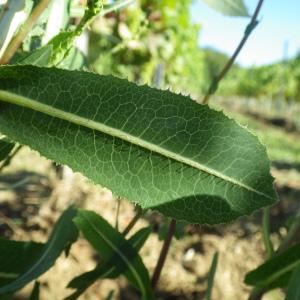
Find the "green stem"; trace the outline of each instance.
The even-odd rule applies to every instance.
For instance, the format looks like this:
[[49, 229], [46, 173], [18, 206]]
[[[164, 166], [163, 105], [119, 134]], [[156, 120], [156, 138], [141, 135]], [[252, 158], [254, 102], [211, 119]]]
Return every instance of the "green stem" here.
[[274, 252], [273, 245], [270, 239], [270, 212], [269, 207], [267, 207], [263, 209], [263, 220], [262, 225], [263, 239], [265, 247], [267, 254], [267, 258], [269, 259], [273, 256]]
[[282, 253], [284, 251], [288, 248], [293, 241], [297, 233], [299, 232], [300, 228], [300, 208], [296, 214], [294, 222], [292, 224], [289, 229], [287, 234], [281, 243], [279, 247], [276, 252], [276, 254]]
[[12, 151], [10, 155], [8, 155], [1, 165], [0, 167], [0, 171], [1, 173], [3, 169], [10, 164], [11, 161], [20, 150], [22, 147], [22, 145], [17, 146], [13, 151]]
[[229, 70], [232, 66], [241, 50], [248, 39], [253, 30], [256, 26], [258, 23], [257, 18], [262, 5], [264, 0], [259, 0], [255, 11], [251, 19], [249, 24], [247, 26], [243, 37], [235, 51], [232, 56], [222, 70], [213, 81], [210, 86], [207, 93], [204, 98], [202, 102], [203, 104], [207, 104], [209, 101], [211, 95], [214, 94], [218, 87], [219, 83], [225, 76]]
[[248, 299], [249, 300], [261, 300], [265, 292], [265, 290], [259, 287], [255, 287], [252, 291]]

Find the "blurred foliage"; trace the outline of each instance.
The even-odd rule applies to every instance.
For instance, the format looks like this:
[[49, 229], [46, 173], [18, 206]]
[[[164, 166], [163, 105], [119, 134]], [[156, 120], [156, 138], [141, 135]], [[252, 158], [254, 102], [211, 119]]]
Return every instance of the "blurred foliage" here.
[[246, 68], [235, 66], [222, 83], [220, 87], [219, 94], [224, 95], [234, 95], [244, 97], [263, 98], [276, 99], [288, 101], [300, 101], [300, 53], [295, 58], [263, 66]]
[[203, 82], [201, 78], [203, 70], [203, 54], [198, 47], [199, 25], [192, 23], [190, 15], [190, 7], [192, 0], [174, 1], [167, 0], [157, 1], [142, 0], [130, 8], [121, 12], [109, 14], [104, 18], [99, 18], [93, 23], [90, 43], [89, 60], [94, 70], [102, 74], [111, 74], [140, 83], [145, 83], [159, 87], [165, 88], [169, 87], [174, 90], [199, 94], [203, 88]]

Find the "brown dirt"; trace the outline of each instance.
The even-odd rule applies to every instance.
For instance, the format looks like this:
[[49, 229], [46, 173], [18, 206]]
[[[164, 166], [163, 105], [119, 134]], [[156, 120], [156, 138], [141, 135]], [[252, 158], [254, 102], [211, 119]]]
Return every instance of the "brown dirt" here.
[[[102, 187], [93, 185], [85, 178], [78, 174], [74, 174], [67, 168], [63, 169], [63, 179], [58, 178], [57, 173], [52, 163], [26, 148], [23, 149], [0, 177], [0, 187], [11, 188], [5, 191], [0, 191], [0, 234], [14, 239], [25, 240], [45, 241], [55, 221], [63, 210], [71, 204], [75, 203], [84, 208], [94, 210], [113, 224], [115, 223], [117, 201], [110, 191]], [[247, 299], [250, 289], [243, 282], [244, 275], [250, 270], [259, 265], [264, 259], [264, 251], [259, 228], [259, 213], [248, 219], [242, 219], [232, 224], [224, 226], [206, 227], [187, 226], [183, 238], [173, 241], [169, 255], [158, 286], [157, 299], [170, 299], [195, 300], [204, 299], [207, 276], [213, 254], [218, 250], [220, 254], [213, 295], [213, 299], [218, 300]], [[65, 288], [71, 278], [85, 271], [92, 269], [96, 262], [97, 256], [85, 240], [81, 239], [72, 246], [68, 259], [62, 256], [50, 270], [39, 279], [42, 285], [40, 300], [60, 300], [72, 291]], [[106, 280], [100, 281], [93, 285], [80, 299], [90, 300], [105, 299], [110, 292], [114, 292], [112, 299], [138, 299], [133, 289], [129, 287], [124, 279], [114, 281]], [[142, 258], [152, 274], [162, 243], [158, 238], [157, 232], [153, 232], [141, 251]], [[134, 215], [134, 206], [122, 199], [119, 218], [120, 228], [124, 228], [130, 221]], [[134, 231], [153, 222], [158, 228], [158, 220], [163, 218], [156, 214], [148, 214], [135, 225]], [[29, 285], [19, 292], [15, 299], [26, 299], [33, 285]], [[282, 295], [278, 291], [268, 296], [265, 299], [282, 299]], [[278, 235], [275, 231], [272, 236], [273, 241], [278, 244]]]

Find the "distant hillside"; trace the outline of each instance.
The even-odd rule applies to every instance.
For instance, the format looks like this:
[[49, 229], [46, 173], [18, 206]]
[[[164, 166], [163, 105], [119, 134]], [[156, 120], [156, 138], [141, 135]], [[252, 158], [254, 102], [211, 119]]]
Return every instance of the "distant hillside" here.
[[[291, 101], [300, 101], [300, 52], [296, 57], [287, 61], [278, 62], [273, 64], [257, 67], [245, 68], [235, 64], [226, 77], [221, 83], [219, 87], [218, 94], [223, 95], [235, 95], [245, 97], [265, 98], [266, 97], [274, 99], [279, 98]], [[213, 49], [203, 49], [204, 57], [204, 77], [208, 87], [208, 85], [220, 71], [230, 57]]]

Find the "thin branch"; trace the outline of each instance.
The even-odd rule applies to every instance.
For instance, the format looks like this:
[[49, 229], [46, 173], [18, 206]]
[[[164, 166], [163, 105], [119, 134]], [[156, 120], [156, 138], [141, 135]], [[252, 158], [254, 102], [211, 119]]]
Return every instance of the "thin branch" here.
[[172, 239], [174, 235], [176, 227], [176, 220], [172, 219], [171, 223], [170, 223], [166, 239], [165, 238], [164, 243], [162, 247], [158, 261], [153, 274], [152, 276], [151, 283], [152, 288], [154, 289], [156, 286], [160, 277], [161, 272], [165, 262], [167, 255], [168, 254]]
[[39, 2], [34, 9], [31, 14], [22, 26], [16, 36], [12, 39], [0, 60], [0, 64], [7, 64], [14, 55], [26, 37], [27, 35], [36, 23], [41, 15], [47, 7], [51, 0], [40, 0]]
[[117, 202], [116, 213], [115, 228], [118, 232], [119, 229], [119, 217], [120, 211], [121, 201], [120, 197], [117, 197]]
[[265, 0], [259, 0], [259, 1], [256, 8], [254, 13], [250, 21], [245, 30], [244, 35], [238, 46], [232, 56], [219, 74], [211, 84], [206, 95], [205, 96], [202, 102], [203, 104], [207, 104], [209, 100], [211, 95], [217, 90], [219, 83], [224, 77], [227, 73], [235, 61], [237, 57], [247, 40], [254, 29], [258, 23], [257, 18], [261, 8], [264, 1]]
[[126, 236], [134, 226], [138, 220], [139, 220], [143, 213], [143, 209], [142, 211], [141, 207], [137, 206], [137, 212], [135, 216], [127, 226], [122, 233], [124, 237], [125, 236]]
[[0, 171], [1, 173], [3, 169], [10, 164], [11, 161], [20, 150], [22, 147], [22, 145], [20, 145], [16, 147], [11, 153], [12, 154], [9, 154], [3, 162], [0, 167]]

